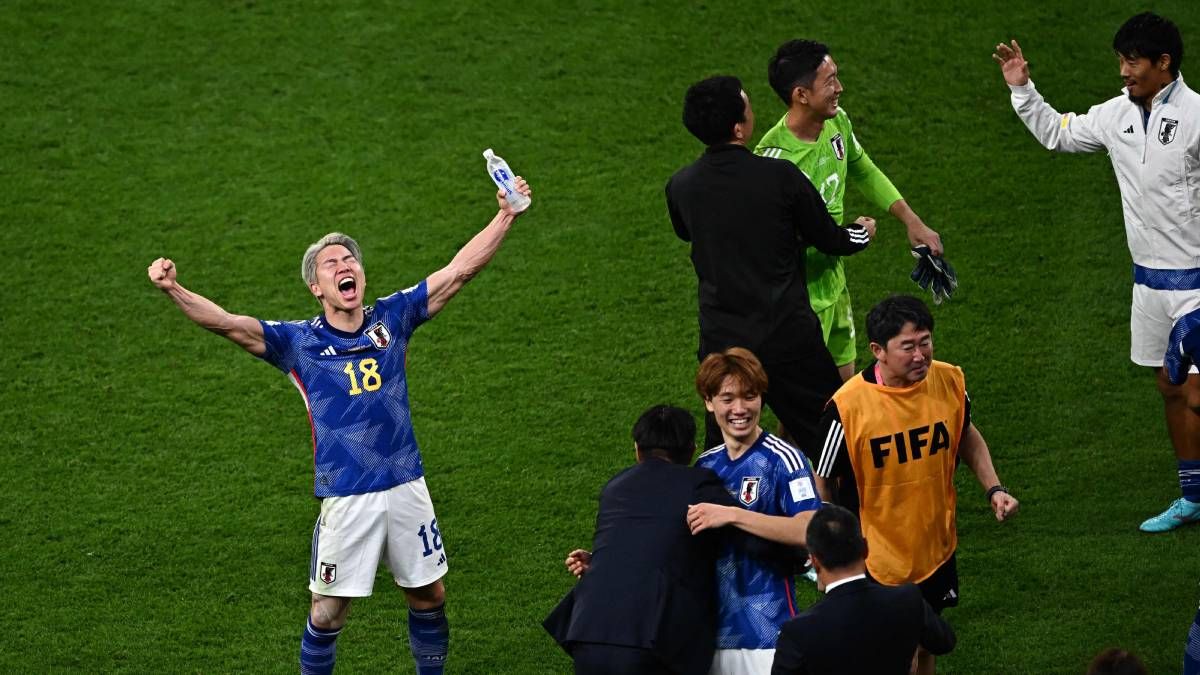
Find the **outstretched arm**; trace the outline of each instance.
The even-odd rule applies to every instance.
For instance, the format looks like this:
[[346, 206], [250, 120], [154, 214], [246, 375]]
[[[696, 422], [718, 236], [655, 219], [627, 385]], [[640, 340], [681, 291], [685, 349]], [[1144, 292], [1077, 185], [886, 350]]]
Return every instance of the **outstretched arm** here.
[[[972, 471], [985, 490], [989, 490], [1001, 484], [993, 465], [992, 459], [986, 442], [972, 422], [968, 427], [959, 447], [959, 455]], [[990, 505], [997, 520], [1002, 521], [1016, 514], [1020, 505], [1016, 498], [1004, 491], [998, 491], [991, 494]]]
[[[1018, 43], [1013, 39], [1010, 45], [998, 44], [992, 58], [1000, 65], [1002, 74], [1011, 91], [1011, 102], [1016, 112], [1030, 131], [1045, 148], [1065, 152], [1092, 152], [1104, 149], [1103, 133], [1093, 114], [1079, 115], [1072, 113], [1061, 114], [1048, 104], [1037, 91], [1029, 76], [1028, 64]], [[1097, 110], [1093, 106], [1092, 113]]]
[[[457, 293], [489, 263], [506, 236], [512, 223], [519, 214], [514, 212], [504, 197], [504, 193], [501, 189], [497, 194], [500, 209], [489, 224], [477, 234], [459, 251], [448, 265], [429, 276], [427, 283], [428, 300], [427, 311], [430, 318], [437, 314]], [[528, 196], [532, 193], [525, 180], [518, 176], [516, 182], [518, 191]]]
[[934, 255], [942, 255], [943, 251], [941, 240], [937, 232], [928, 227], [910, 207], [890, 180], [863, 149], [860, 154], [848, 163], [848, 174], [852, 181], [871, 202], [880, 208], [886, 210], [905, 225], [911, 246], [928, 245]]
[[227, 338], [255, 356], [262, 356], [266, 350], [262, 325], [257, 319], [251, 317], [231, 314], [210, 300], [183, 287], [177, 282], [177, 271], [172, 259], [158, 258], [148, 267], [148, 274], [152, 283], [169, 297], [189, 319], [204, 328]]

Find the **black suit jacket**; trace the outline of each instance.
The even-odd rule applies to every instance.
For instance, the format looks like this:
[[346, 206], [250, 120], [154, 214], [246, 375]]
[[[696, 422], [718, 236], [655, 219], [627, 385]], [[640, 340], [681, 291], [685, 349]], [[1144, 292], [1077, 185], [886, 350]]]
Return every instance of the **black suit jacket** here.
[[924, 600], [918, 588], [911, 584], [890, 588], [864, 578], [838, 586], [803, 613], [784, 624], [777, 645], [772, 675], [835, 674], [907, 675], [918, 644], [934, 654], [949, 653], [956, 643], [953, 630]]
[[676, 673], [708, 673], [715, 647], [716, 623], [716, 594], [715, 561], [724, 531], [711, 529], [693, 537], [686, 524], [687, 505], [703, 502], [736, 505], [715, 473], [707, 469], [672, 464], [653, 458], [626, 469], [609, 481], [601, 493], [590, 569], [543, 623], [545, 629], [570, 653], [572, 643], [587, 642], [649, 649]]
[[698, 280], [701, 356], [733, 345], [749, 348], [764, 362], [791, 360], [812, 350], [825, 351], [818, 320], [809, 303], [804, 266], [804, 248], [811, 245], [828, 254], [849, 255], [867, 247], [864, 231], [839, 227], [828, 212], [819, 192], [791, 161], [756, 156], [740, 144], [709, 146], [701, 157], [672, 176], [665, 189], [668, 211], [676, 236], [691, 243], [691, 257]]

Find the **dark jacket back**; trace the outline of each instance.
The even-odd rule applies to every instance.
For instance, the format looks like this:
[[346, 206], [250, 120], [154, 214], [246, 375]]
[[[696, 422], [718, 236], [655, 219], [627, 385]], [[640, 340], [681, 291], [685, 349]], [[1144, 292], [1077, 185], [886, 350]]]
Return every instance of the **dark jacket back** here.
[[948, 653], [955, 645], [954, 631], [924, 600], [918, 587], [911, 584], [895, 587], [886, 586], [864, 579], [838, 586], [807, 610], [785, 624], [778, 639], [772, 675], [831, 675], [836, 674], [907, 675], [918, 644], [934, 654]]
[[788, 161], [756, 156], [741, 145], [710, 146], [697, 161], [674, 174], [666, 186], [668, 209], [676, 235], [692, 244], [691, 257], [698, 279], [701, 339], [711, 351], [737, 344], [750, 349], [766, 361], [779, 356], [775, 350], [787, 351], [798, 335], [810, 335], [818, 322], [809, 305], [804, 269], [804, 247], [811, 245], [829, 254], [848, 255], [866, 247], [865, 237], [854, 237], [831, 218], [818, 192], [796, 166]]
[[734, 503], [715, 473], [705, 469], [678, 465], [652, 459], [624, 470], [607, 483], [601, 494], [595, 534], [593, 555], [589, 570], [544, 622], [545, 627], [568, 652], [575, 641], [638, 647], [652, 650], [660, 659], [682, 673], [707, 673], [715, 646], [716, 622], [715, 560], [720, 546], [717, 532], [709, 531], [693, 537], [686, 524], [687, 505], [704, 501], [730, 505]]

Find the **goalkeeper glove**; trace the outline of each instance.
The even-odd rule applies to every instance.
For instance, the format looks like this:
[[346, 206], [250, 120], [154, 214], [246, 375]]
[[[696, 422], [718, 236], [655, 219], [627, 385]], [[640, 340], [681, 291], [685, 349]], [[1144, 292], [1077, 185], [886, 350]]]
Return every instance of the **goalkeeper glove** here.
[[912, 248], [912, 256], [918, 260], [910, 276], [923, 290], [928, 290], [932, 292], [935, 304], [940, 304], [945, 300], [949, 299], [958, 285], [957, 277], [953, 267], [941, 256], [933, 255], [929, 246], [925, 245], [920, 245]]
[[1189, 369], [1193, 363], [1200, 358], [1200, 309], [1196, 309], [1181, 317], [1174, 325], [1170, 334], [1168, 347], [1164, 359], [1164, 364], [1170, 384], [1181, 385], [1187, 380]]

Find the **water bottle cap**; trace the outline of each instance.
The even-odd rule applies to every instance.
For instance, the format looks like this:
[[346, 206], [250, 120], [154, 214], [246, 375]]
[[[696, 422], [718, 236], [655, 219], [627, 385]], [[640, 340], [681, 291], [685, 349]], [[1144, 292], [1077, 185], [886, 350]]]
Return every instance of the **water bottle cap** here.
[[494, 153], [492, 149], [488, 147], [483, 153], [484, 158], [490, 160], [494, 158]]

